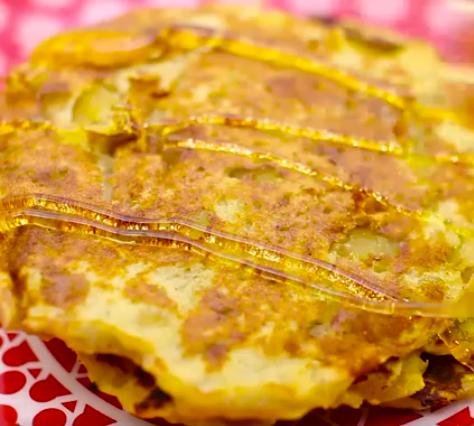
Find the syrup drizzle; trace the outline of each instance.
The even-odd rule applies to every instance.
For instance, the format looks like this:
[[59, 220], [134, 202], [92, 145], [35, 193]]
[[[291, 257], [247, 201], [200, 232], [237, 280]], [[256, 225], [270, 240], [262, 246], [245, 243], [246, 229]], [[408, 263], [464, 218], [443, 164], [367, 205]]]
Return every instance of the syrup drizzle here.
[[396, 155], [403, 155], [402, 148], [394, 141], [380, 141], [361, 138], [357, 138], [337, 133], [324, 129], [318, 129], [307, 127], [296, 126], [271, 120], [267, 118], [257, 118], [248, 116], [244, 117], [238, 117], [224, 114], [222, 115], [201, 115], [191, 116], [181, 121], [154, 124], [150, 124], [149, 127], [160, 131], [163, 137], [194, 125], [219, 125], [240, 128], [244, 128], [266, 132], [276, 132], [293, 137], [299, 137], [321, 142], [325, 142], [355, 148], [363, 149], [375, 152], [388, 153], [392, 153]]
[[17, 119], [9, 121], [0, 121], [0, 135], [7, 135], [13, 133], [17, 131], [24, 131], [41, 130], [46, 131], [55, 129], [54, 125], [48, 121], [35, 121], [27, 119]]
[[442, 154], [428, 155], [406, 152], [396, 141], [382, 140], [375, 140], [364, 138], [359, 138], [334, 132], [326, 129], [318, 129], [310, 127], [295, 126], [287, 123], [278, 122], [267, 118], [259, 118], [247, 116], [243, 117], [223, 114], [219, 115], [197, 115], [188, 117], [182, 120], [170, 121], [160, 123], [146, 124], [143, 127], [148, 130], [157, 131], [164, 137], [195, 125], [216, 125], [256, 130], [268, 133], [278, 133], [286, 136], [303, 138], [318, 142], [325, 142], [346, 147], [366, 150], [372, 152], [384, 154], [404, 158], [426, 159], [441, 163], [451, 163], [472, 164], [472, 158], [459, 155], [448, 155]]
[[288, 170], [319, 179], [333, 187], [339, 188], [346, 191], [361, 192], [370, 196], [382, 204], [388, 205], [400, 213], [411, 214], [421, 213], [420, 212], [411, 210], [402, 205], [394, 204], [389, 201], [386, 196], [380, 193], [360, 186], [351, 182], [347, 182], [335, 176], [323, 173], [303, 163], [292, 161], [282, 157], [266, 152], [258, 152], [234, 143], [227, 143], [221, 142], [217, 143], [209, 142], [197, 139], [190, 138], [182, 140], [167, 140], [163, 146], [164, 149], [177, 148], [187, 149], [236, 155], [259, 161], [266, 161]]
[[76, 232], [94, 235], [124, 243], [149, 245], [184, 249], [206, 257], [211, 257], [259, 274], [270, 280], [298, 286], [310, 291], [315, 297], [340, 303], [344, 305], [380, 314], [391, 315], [438, 317], [459, 317], [459, 313], [450, 305], [400, 300], [377, 285], [325, 261], [292, 253], [280, 247], [271, 246], [219, 231], [209, 229], [186, 219], [177, 218], [157, 219], [147, 219], [121, 214], [86, 203], [55, 196], [40, 194], [30, 195], [5, 199], [0, 203], [0, 210], [3, 214], [0, 218], [0, 232], [7, 232], [22, 226], [30, 225], [67, 232]]
[[[143, 136], [143, 131], [156, 131], [165, 137], [195, 125], [216, 125], [250, 129], [270, 133], [278, 133], [285, 136], [305, 138], [317, 142], [325, 142], [346, 147], [366, 150], [372, 152], [404, 158], [425, 159], [440, 163], [446, 163], [474, 165], [474, 160], [473, 156], [456, 154], [452, 155], [441, 154], [427, 155], [406, 152], [396, 141], [375, 140], [364, 138], [359, 138], [334, 132], [326, 129], [320, 129], [309, 127], [294, 126], [287, 123], [278, 122], [267, 118], [243, 117], [223, 114], [221, 115], [205, 115], [191, 116], [179, 121], [164, 121], [160, 123], [135, 123], [135, 129], [141, 133], [138, 137]], [[27, 119], [18, 119], [10, 121], [0, 121], [0, 135], [9, 134], [19, 130], [23, 131], [40, 130], [44, 131], [53, 130], [60, 134], [60, 129], [49, 121], [35, 121]]]
[[0, 224], [0, 230], [8, 230], [12, 218], [16, 218], [13, 223], [19, 218], [27, 218], [31, 216], [57, 220], [69, 223], [84, 220], [90, 225], [103, 225], [114, 229], [135, 232], [142, 237], [150, 237], [157, 233], [174, 234], [205, 245], [214, 246], [231, 253], [237, 253], [270, 264], [283, 264], [286, 269], [314, 274], [317, 278], [336, 283], [340, 281], [344, 284], [344, 288], [353, 289], [355, 293], [360, 293], [370, 298], [388, 297], [385, 289], [354, 274], [345, 271], [330, 263], [307, 256], [292, 253], [283, 248], [260, 243], [238, 236], [204, 227], [189, 219], [176, 217], [174, 218], [156, 219], [140, 218], [121, 214], [86, 203], [55, 196], [40, 194], [33, 194], [28, 196], [16, 197], [0, 201], [0, 211], [7, 212]]
[[443, 217], [434, 213], [427, 213], [420, 209], [410, 209], [405, 206], [391, 202], [386, 196], [380, 193], [351, 182], [347, 182], [334, 176], [325, 174], [310, 167], [303, 163], [295, 162], [273, 154], [265, 152], [257, 152], [237, 144], [223, 143], [224, 142], [215, 143], [191, 138], [181, 140], [168, 140], [163, 144], [163, 149], [177, 148], [220, 153], [240, 156], [258, 161], [266, 161], [288, 170], [319, 179], [331, 186], [353, 192], [359, 192], [367, 195], [386, 207], [391, 208], [400, 213], [410, 217], [415, 217], [426, 223], [431, 223], [439, 225], [443, 225], [447, 228], [465, 237], [470, 237], [474, 236], [474, 229], [468, 228], [463, 228], [446, 221]]
[[[213, 143], [190, 139], [178, 141], [167, 139], [166, 146], [225, 153], [244, 156], [258, 160], [263, 160], [271, 162], [289, 170], [317, 178], [334, 187], [349, 191], [356, 191], [366, 194], [375, 200], [400, 213], [410, 216], [415, 215], [427, 222], [443, 223], [446, 227], [463, 236], [470, 237], [474, 235], [474, 229], [458, 226], [448, 223], [436, 214], [429, 215], [418, 209], [410, 209], [405, 206], [391, 202], [386, 196], [378, 192], [318, 171], [302, 163], [294, 162], [285, 158], [269, 153], [259, 153], [237, 144]], [[291, 136], [312, 137], [316, 140], [321, 140], [332, 143], [339, 143], [355, 148], [369, 149], [368, 144], [383, 145], [385, 142], [377, 141], [361, 140], [350, 136], [342, 135], [328, 131], [309, 128], [298, 128], [265, 119], [245, 118], [222, 115], [194, 116], [180, 122], [155, 124], [147, 124], [136, 127], [140, 132], [138, 143], [147, 144], [142, 131], [158, 131], [165, 139], [171, 134], [195, 124], [208, 124], [225, 125], [271, 131], [275, 130], [286, 132], [289, 128]], [[33, 130], [52, 130], [59, 131], [54, 124], [48, 122], [25, 120], [16, 120], [0, 122], [0, 134], [7, 134], [20, 130], [24, 131]], [[431, 159], [441, 161], [458, 162], [460, 157], [456, 156], [448, 157], [426, 156], [411, 154], [410, 157], [414, 158]], [[399, 150], [384, 150], [376, 151], [382, 153], [395, 152]]]
[[362, 80], [341, 69], [329, 65], [312, 57], [301, 56], [291, 52], [257, 44], [253, 41], [221, 34], [211, 29], [189, 25], [177, 25], [161, 30], [160, 40], [171, 47], [184, 50], [192, 50], [206, 46], [213, 49], [217, 49], [235, 56], [287, 68], [294, 69], [307, 73], [320, 76], [352, 91], [360, 93], [368, 97], [379, 99], [399, 110], [408, 110], [417, 116], [439, 120], [460, 121], [459, 116], [452, 111], [428, 106], [417, 103], [411, 96], [402, 96], [393, 91], [385, 89]]
[[[178, 247], [235, 264], [261, 274], [270, 280], [295, 284], [310, 290], [317, 296], [376, 313], [444, 317], [458, 317], [462, 315], [454, 305], [423, 303], [401, 300], [376, 284], [342, 270], [336, 266], [318, 259], [297, 255], [279, 247], [274, 247], [240, 237], [205, 228], [186, 219], [175, 218], [159, 219], [146, 219], [123, 215], [80, 202], [59, 197], [35, 194], [27, 196], [8, 199], [0, 203], [0, 233], [26, 225], [32, 225], [72, 232], [97, 235], [114, 240], [128, 243]], [[170, 46], [186, 50], [208, 47], [218, 49], [233, 55], [321, 76], [352, 91], [382, 100], [393, 107], [427, 118], [460, 121], [454, 112], [423, 106], [412, 99], [361, 80], [346, 72], [309, 57], [301, 57], [293, 53], [258, 45], [246, 40], [226, 37], [191, 27], [182, 26], [164, 30], [162, 36]], [[397, 143], [390, 141], [378, 141], [341, 135], [325, 130], [297, 127], [264, 119], [207, 116], [203, 117], [192, 117], [180, 123], [168, 124], [161, 127], [161, 132], [165, 136], [194, 124], [214, 124], [253, 128], [257, 130], [282, 133], [290, 136], [299, 137], [399, 156], [409, 155]], [[274, 162], [281, 166], [305, 174], [321, 178], [331, 184], [349, 190], [364, 190], [330, 176], [325, 176], [303, 164], [297, 163], [269, 154], [260, 154], [229, 143], [226, 152]], [[20, 129], [55, 129], [52, 123], [23, 120], [17, 123], [4, 123], [0, 125], [0, 133], [8, 133]], [[461, 158], [457, 156], [425, 156], [436, 161], [460, 163]], [[195, 149], [216, 149], [202, 141], [193, 141]], [[189, 140], [180, 142], [182, 147], [193, 148]], [[373, 193], [374, 198], [383, 201], [381, 194]], [[149, 126], [160, 130], [160, 126]]]

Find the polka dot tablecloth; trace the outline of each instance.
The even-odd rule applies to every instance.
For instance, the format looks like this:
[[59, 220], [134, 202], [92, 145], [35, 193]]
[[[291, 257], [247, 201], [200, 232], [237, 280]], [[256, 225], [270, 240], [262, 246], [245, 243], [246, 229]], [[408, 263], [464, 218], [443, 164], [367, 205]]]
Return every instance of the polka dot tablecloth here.
[[[43, 342], [39, 338], [20, 333], [8, 333], [0, 328], [0, 426], [144, 426], [152, 424], [135, 418], [122, 411], [116, 399], [100, 392], [88, 379], [85, 369], [78, 362], [74, 353], [57, 340]], [[371, 22], [393, 27], [413, 35], [426, 37], [435, 42], [444, 56], [454, 61], [472, 61], [474, 57], [474, 0], [283, 0], [260, 0], [260, 4], [270, 7], [286, 9], [296, 13], [329, 16], [346, 15], [360, 17]], [[5, 75], [12, 66], [26, 58], [33, 47], [43, 39], [62, 30], [111, 18], [137, 6], [181, 6], [190, 7], [210, 1], [203, 0], [0, 0], [0, 76]], [[342, 409], [332, 413], [313, 413], [303, 426], [401, 426], [474, 426], [474, 401], [462, 401], [431, 413], [420, 413], [374, 408], [359, 410]], [[253, 4], [257, 1], [225, 0], [221, 3]]]

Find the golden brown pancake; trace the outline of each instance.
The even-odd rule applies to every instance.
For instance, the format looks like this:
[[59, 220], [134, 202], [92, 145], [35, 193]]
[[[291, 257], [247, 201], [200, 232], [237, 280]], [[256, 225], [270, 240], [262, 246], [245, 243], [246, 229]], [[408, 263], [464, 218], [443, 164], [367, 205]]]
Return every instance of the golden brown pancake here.
[[[117, 396], [127, 410], [144, 418], [163, 417], [169, 421], [208, 425], [232, 422], [270, 424], [280, 419], [298, 419], [314, 408], [357, 407], [364, 403], [420, 408], [472, 395], [472, 365], [458, 346], [473, 347], [469, 331], [474, 261], [474, 131], [469, 117], [474, 109], [473, 79], [470, 71], [443, 64], [429, 45], [351, 23], [331, 24], [268, 11], [213, 7], [195, 10], [141, 10], [102, 25], [61, 34], [41, 44], [26, 63], [10, 74], [0, 106], [0, 161], [1, 231], [0, 322], [5, 326], [62, 339], [80, 355], [100, 388]], [[449, 383], [439, 374], [439, 365], [450, 365], [455, 373]]]

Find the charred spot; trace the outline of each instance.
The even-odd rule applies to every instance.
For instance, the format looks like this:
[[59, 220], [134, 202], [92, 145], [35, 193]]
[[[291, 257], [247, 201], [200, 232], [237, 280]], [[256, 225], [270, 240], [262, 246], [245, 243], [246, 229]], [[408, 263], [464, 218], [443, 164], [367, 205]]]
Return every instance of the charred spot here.
[[353, 385], [356, 384], [366, 381], [368, 378], [368, 374], [363, 374], [359, 376], [352, 382]]
[[258, 167], [234, 167], [227, 169], [226, 174], [230, 177], [238, 179], [248, 179], [255, 180], [261, 182], [269, 182], [281, 179], [282, 175], [278, 170], [271, 166], [262, 166]]
[[402, 116], [401, 118], [397, 120], [393, 127], [393, 132], [396, 137], [401, 139], [407, 136], [409, 132], [409, 129], [408, 124], [406, 119]]
[[399, 360], [399, 357], [393, 356], [391, 357], [389, 357], [387, 361], [384, 363], [376, 367], [372, 372], [375, 373], [389, 374], [392, 372], [391, 371], [387, 366], [388, 363], [395, 362]]
[[347, 37], [352, 40], [365, 45], [370, 48], [374, 49], [382, 53], [394, 53], [398, 51], [403, 48], [403, 44], [394, 40], [391, 40], [385, 37], [385, 38], [374, 33], [365, 31], [355, 27], [345, 27], [344, 30]]
[[19, 272], [17, 269], [13, 269], [11, 270], [10, 271], [10, 277], [12, 281], [14, 284], [12, 287], [12, 292], [17, 300], [21, 300], [21, 298], [24, 293], [25, 288], [25, 284], [24, 280], [20, 278]]
[[151, 97], [155, 99], [159, 99], [164, 98], [170, 95], [171, 92], [169, 90], [161, 89], [156, 89], [150, 93]]
[[436, 391], [433, 387], [425, 386], [423, 389], [417, 392], [413, 396], [413, 398], [419, 401], [422, 407], [437, 409], [444, 407], [450, 403], [450, 399], [442, 396], [438, 393]]
[[182, 151], [178, 149], [172, 149], [168, 149], [164, 150], [161, 154], [162, 158], [168, 169], [173, 167], [182, 161]]
[[284, 344], [284, 350], [289, 354], [295, 356], [301, 355], [302, 349], [300, 344], [294, 339], [288, 339]]
[[97, 361], [105, 363], [119, 369], [124, 373], [128, 375], [132, 375], [136, 378], [140, 385], [144, 387], [150, 388], [155, 386], [155, 380], [153, 376], [134, 363], [133, 361], [125, 357], [120, 356], [112, 354], [97, 354], [96, 357]]
[[384, 374], [388, 375], [392, 374], [392, 371], [388, 368], [388, 363], [392, 362], [396, 362], [399, 358], [397, 357], [390, 357], [385, 363], [378, 365], [372, 369], [366, 371], [355, 379], [353, 383], [354, 384], [356, 384], [364, 381], [368, 379], [369, 374]]
[[138, 413], [152, 409], [158, 409], [167, 403], [172, 402], [172, 397], [161, 389], [156, 386], [150, 393], [145, 400], [136, 405], [136, 409], [137, 413]]
[[435, 355], [424, 353], [421, 357], [423, 360], [428, 361], [428, 366], [424, 374], [425, 387], [412, 396], [419, 401], [423, 407], [440, 408], [448, 404], [458, 397], [458, 393], [462, 388], [461, 380], [464, 375], [470, 372], [469, 369], [458, 362], [450, 355]]
[[94, 152], [107, 155], [114, 156], [117, 149], [126, 145], [136, 140], [138, 135], [138, 130], [133, 125], [129, 130], [119, 133], [111, 135], [108, 135], [92, 131], [89, 131], [90, 144]]
[[103, 362], [119, 369], [125, 373], [129, 373], [133, 372], [133, 371], [136, 366], [130, 359], [113, 354], [105, 353], [101, 353], [96, 355], [96, 359], [101, 362]]
[[243, 167], [235, 167], [228, 170], [227, 171], [227, 175], [230, 177], [240, 179], [251, 173], [252, 169], [247, 168]]
[[340, 23], [340, 19], [337, 17], [333, 15], [312, 15], [310, 18], [313, 20], [318, 22], [326, 26], [331, 27], [338, 25]]
[[[428, 379], [443, 383], [451, 384], [455, 378], [455, 363], [451, 355], [447, 355], [439, 356], [428, 354], [423, 354], [421, 358], [425, 361], [428, 361], [428, 366], [425, 372], [425, 377]], [[459, 382], [453, 384], [459, 384]]]
[[308, 196], [314, 197], [318, 196], [320, 192], [317, 188], [311, 187], [306, 187], [301, 190], [301, 194], [302, 193], [306, 195], [310, 195]]
[[155, 384], [155, 380], [153, 376], [149, 373], [142, 369], [142, 368], [138, 367], [135, 371], [134, 373], [137, 380], [142, 386], [146, 387], [150, 387], [154, 385]]
[[469, 283], [474, 274], [474, 267], [472, 266], [471, 266], [464, 268], [461, 272], [461, 277], [463, 281], [465, 284]]

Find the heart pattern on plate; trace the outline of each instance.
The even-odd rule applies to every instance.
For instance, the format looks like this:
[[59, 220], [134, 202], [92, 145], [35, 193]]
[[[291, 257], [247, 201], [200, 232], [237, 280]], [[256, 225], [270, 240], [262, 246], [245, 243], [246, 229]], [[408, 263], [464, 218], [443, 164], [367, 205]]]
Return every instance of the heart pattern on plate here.
[[[98, 391], [88, 378], [85, 368], [78, 362], [75, 354], [62, 342], [56, 339], [46, 342], [24, 333], [8, 333], [0, 327], [0, 426], [21, 426], [25, 425], [40, 426], [106, 426], [110, 425], [125, 426], [149, 426], [153, 424], [133, 417], [123, 411], [115, 398]], [[308, 426], [316, 424], [339, 424], [344, 420], [344, 425], [365, 426], [435, 426], [474, 426], [474, 401], [461, 401], [446, 408], [430, 413], [413, 413], [377, 408], [362, 410], [339, 410], [329, 416], [326, 420], [320, 416], [308, 418]]]

